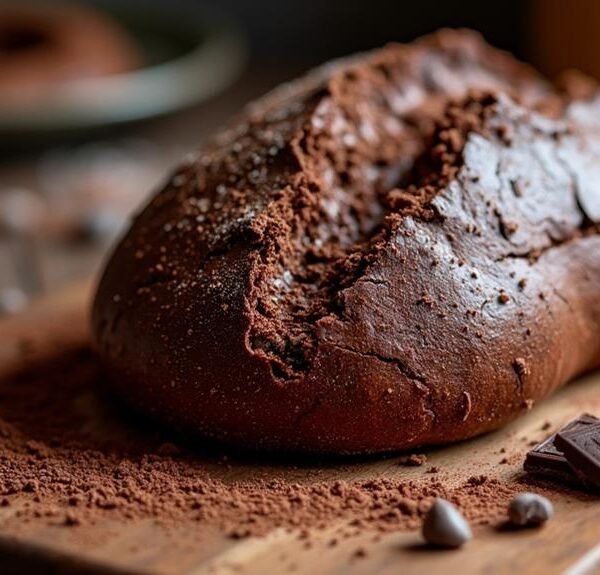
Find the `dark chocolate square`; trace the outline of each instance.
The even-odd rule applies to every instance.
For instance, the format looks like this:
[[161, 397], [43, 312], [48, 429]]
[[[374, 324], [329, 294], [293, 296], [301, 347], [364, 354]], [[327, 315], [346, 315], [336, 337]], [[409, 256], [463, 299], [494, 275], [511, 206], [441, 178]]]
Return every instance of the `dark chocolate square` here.
[[596, 487], [600, 487], [600, 421], [591, 425], [586, 425], [581, 428], [561, 431], [556, 436], [555, 443], [556, 447], [562, 451], [565, 458], [572, 470], [582, 481], [588, 485]]
[[[524, 465], [525, 470], [533, 474], [546, 476], [550, 478], [570, 483], [579, 483], [579, 476], [575, 474], [561, 450], [557, 447], [556, 442], [557, 434], [553, 434], [527, 453]], [[600, 423], [600, 419], [589, 414], [584, 414], [564, 426], [558, 433], [566, 433], [575, 432], [587, 428], [588, 426]]]

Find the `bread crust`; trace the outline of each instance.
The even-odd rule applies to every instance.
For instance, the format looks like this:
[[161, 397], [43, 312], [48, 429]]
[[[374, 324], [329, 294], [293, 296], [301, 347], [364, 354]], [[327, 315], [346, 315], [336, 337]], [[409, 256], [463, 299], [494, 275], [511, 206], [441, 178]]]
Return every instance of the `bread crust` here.
[[452, 442], [489, 431], [522, 413], [558, 386], [600, 362], [600, 242], [594, 212], [600, 190], [593, 166], [600, 158], [600, 139], [593, 124], [595, 102], [562, 107], [557, 120], [531, 111], [552, 94], [548, 85], [527, 67], [488, 47], [472, 32], [443, 31], [409, 46], [396, 46], [328, 66], [263, 98], [222, 132], [196, 157], [184, 164], [139, 215], [107, 264], [93, 307], [95, 344], [109, 371], [114, 387], [137, 408], [174, 427], [255, 449], [340, 453], [370, 453]]

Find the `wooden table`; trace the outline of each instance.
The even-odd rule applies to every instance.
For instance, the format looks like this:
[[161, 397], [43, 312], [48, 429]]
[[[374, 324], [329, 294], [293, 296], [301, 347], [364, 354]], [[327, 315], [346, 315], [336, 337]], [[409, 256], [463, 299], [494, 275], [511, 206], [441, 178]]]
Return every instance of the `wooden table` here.
[[[14, 517], [19, 505], [0, 508], [0, 573], [30, 573], [47, 571], [65, 573], [114, 573], [173, 574], [236, 573], [261, 575], [270, 573], [331, 574], [410, 574], [484, 573], [488, 575], [515, 574], [556, 574], [579, 575], [600, 573], [600, 499], [579, 496], [575, 493], [554, 498], [556, 516], [545, 528], [536, 530], [504, 531], [492, 526], [476, 528], [476, 538], [460, 551], [435, 551], [424, 546], [418, 532], [391, 533], [373, 541], [373, 533], [365, 533], [331, 548], [326, 544], [332, 532], [321, 531], [311, 534], [313, 545], [307, 550], [296, 534], [277, 529], [265, 537], [235, 540], [200, 526], [183, 525], [168, 531], [149, 520], [136, 520], [123, 524], [112, 522], [79, 526], [76, 538], [72, 531], [40, 521], [23, 531]], [[475, 440], [427, 453], [429, 464], [443, 468], [448, 481], [463, 481], [472, 471], [467, 465], [476, 461], [479, 472], [509, 479], [520, 471], [522, 456], [528, 448], [524, 438], [542, 439], [550, 430], [541, 431], [543, 422], [549, 421], [553, 430], [584, 411], [600, 414], [600, 375], [590, 375], [564, 389], [519, 420], [500, 431]], [[35, 357], [50, 355], [57, 349], [84, 344], [87, 339], [87, 314], [90, 286], [86, 283], [63, 291], [35, 304], [26, 313], [0, 321], [0, 379], [22, 361], [19, 351], [25, 339]], [[419, 478], [425, 471], [421, 468], [399, 467], [396, 460], [383, 459], [327, 466], [328, 476], [344, 478], [362, 477]], [[241, 479], [269, 467], [262, 464], [246, 464], [216, 473], [232, 474]], [[507, 457], [513, 464], [499, 465], [499, 447], [505, 448]], [[359, 543], [368, 551], [363, 558], [354, 557], [352, 553]], [[89, 540], [92, 544], [82, 545], [81, 540]]]

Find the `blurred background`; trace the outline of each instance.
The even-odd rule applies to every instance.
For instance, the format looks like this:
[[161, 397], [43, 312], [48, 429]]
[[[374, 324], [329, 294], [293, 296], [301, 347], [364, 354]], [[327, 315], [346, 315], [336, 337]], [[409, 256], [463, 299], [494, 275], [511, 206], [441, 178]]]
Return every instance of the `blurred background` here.
[[489, 42], [531, 62], [551, 76], [566, 67], [576, 67], [600, 77], [600, 41], [596, 40], [600, 19], [600, 0], [506, 0], [496, 4], [472, 0], [422, 0], [410, 3], [391, 0], [87, 0], [0, 0], [0, 315], [19, 311], [33, 298], [75, 280], [91, 276], [133, 210], [164, 180], [170, 167], [248, 101], [324, 60], [379, 46], [391, 41], [407, 41], [443, 26], [479, 29]]

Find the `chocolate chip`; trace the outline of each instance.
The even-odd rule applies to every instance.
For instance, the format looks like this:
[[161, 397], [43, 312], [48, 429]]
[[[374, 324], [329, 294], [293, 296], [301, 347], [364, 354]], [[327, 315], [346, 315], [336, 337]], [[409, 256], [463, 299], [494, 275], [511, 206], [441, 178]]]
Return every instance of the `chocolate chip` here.
[[538, 526], [543, 524], [553, 516], [554, 512], [552, 503], [546, 498], [534, 493], [521, 493], [512, 500], [509, 505], [508, 512], [510, 521], [513, 525], [520, 526]]
[[441, 547], [456, 548], [460, 547], [472, 538], [472, 533], [469, 524], [456, 507], [448, 501], [440, 498], [437, 498], [428, 512], [424, 520], [422, 531], [423, 536], [428, 543]]

